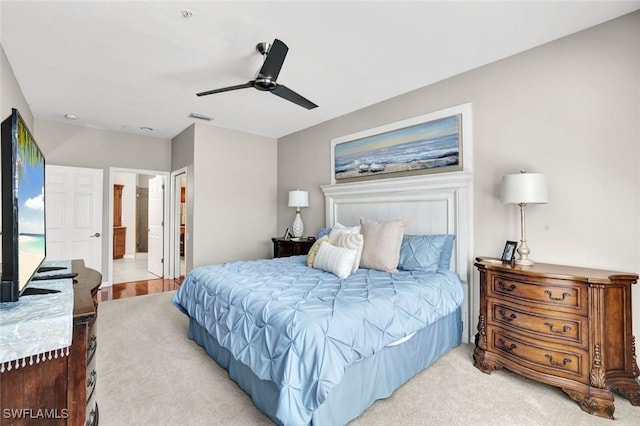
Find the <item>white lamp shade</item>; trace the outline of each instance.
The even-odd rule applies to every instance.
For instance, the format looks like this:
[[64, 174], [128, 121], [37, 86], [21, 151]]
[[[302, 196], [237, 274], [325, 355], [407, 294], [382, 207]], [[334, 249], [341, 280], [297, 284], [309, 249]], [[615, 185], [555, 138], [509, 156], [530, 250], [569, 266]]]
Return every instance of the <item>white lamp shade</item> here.
[[536, 173], [520, 173], [503, 176], [501, 188], [501, 202], [506, 203], [527, 204], [548, 203], [548, 194], [546, 177], [542, 174]]
[[288, 206], [297, 208], [302, 207], [309, 207], [309, 199], [307, 191], [297, 190], [293, 191], [289, 191], [289, 195]]

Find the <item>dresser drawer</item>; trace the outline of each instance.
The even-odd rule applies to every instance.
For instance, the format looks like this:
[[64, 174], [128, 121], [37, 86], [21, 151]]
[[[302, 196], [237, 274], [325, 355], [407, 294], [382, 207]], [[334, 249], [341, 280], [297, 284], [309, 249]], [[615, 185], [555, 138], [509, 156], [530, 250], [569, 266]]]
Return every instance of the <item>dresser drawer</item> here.
[[552, 309], [557, 309], [586, 315], [587, 311], [587, 286], [576, 282], [559, 280], [547, 280], [543, 283], [537, 283], [533, 281], [523, 281], [499, 275], [491, 275], [491, 281], [488, 290], [487, 296], [508, 300], [524, 302], [531, 302]]
[[490, 323], [522, 333], [534, 333], [538, 339], [542, 337], [566, 343], [573, 343], [586, 349], [588, 334], [588, 328], [585, 317], [578, 315], [556, 311], [537, 309], [510, 303], [506, 301], [489, 298], [487, 302], [488, 319]]
[[526, 368], [558, 377], [563, 377], [588, 383], [588, 353], [583, 350], [559, 346], [547, 345], [543, 342], [532, 340], [516, 333], [510, 333], [500, 329], [488, 326], [489, 343], [491, 347], [491, 351], [499, 354]]

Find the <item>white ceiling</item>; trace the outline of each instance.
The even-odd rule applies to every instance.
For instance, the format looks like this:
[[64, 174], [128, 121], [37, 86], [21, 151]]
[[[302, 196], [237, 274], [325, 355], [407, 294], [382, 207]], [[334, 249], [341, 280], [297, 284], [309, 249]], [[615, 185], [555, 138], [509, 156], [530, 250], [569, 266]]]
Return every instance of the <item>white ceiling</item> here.
[[[214, 117], [211, 125], [272, 137], [279, 137], [514, 54], [639, 9], [640, 1], [607, 1], [377, 2], [369, 1], [261, 2], [77, 1], [14, 2], [2, 0], [0, 40], [32, 112], [37, 119], [60, 122], [166, 138], [172, 138], [196, 120], [187, 116], [192, 112]], [[263, 58], [255, 49], [256, 43], [279, 38], [290, 47], [278, 80], [320, 106], [310, 111], [270, 94], [251, 88], [198, 98], [194, 93], [215, 88], [244, 83], [254, 78]], [[78, 116], [73, 123], [64, 119], [65, 113]], [[194, 12], [191, 18], [182, 17], [183, 8]]]

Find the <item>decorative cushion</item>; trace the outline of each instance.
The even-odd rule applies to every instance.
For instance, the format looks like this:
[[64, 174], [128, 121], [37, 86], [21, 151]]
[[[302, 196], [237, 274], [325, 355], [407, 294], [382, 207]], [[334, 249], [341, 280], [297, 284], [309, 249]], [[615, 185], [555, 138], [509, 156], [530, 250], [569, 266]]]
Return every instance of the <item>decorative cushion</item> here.
[[329, 233], [329, 242], [334, 245], [338, 235], [345, 233], [360, 233], [360, 226], [347, 227], [339, 223], [336, 223]]
[[359, 233], [343, 232], [336, 236], [336, 240], [332, 244], [336, 246], [356, 250], [356, 257], [352, 269], [352, 273], [354, 273], [358, 270], [362, 253], [364, 243], [364, 239], [362, 234]]
[[341, 247], [337, 247], [325, 241], [320, 244], [320, 246], [315, 256], [315, 259], [313, 265], [314, 268], [323, 270], [334, 274], [340, 278], [346, 278], [350, 275], [355, 260], [356, 254], [356, 250]]
[[379, 270], [392, 273], [397, 272], [397, 269], [404, 230], [408, 222], [407, 219], [379, 222], [363, 218], [361, 221], [361, 232], [364, 238], [364, 243], [360, 266], [366, 268]]
[[312, 267], [315, 258], [318, 250], [323, 241], [324, 242], [329, 240], [328, 235], [326, 235], [316, 240], [314, 244], [312, 245], [307, 254], [307, 258], [306, 263], [308, 267]]
[[318, 240], [324, 236], [329, 234], [332, 228], [326, 227], [322, 227], [316, 236], [317, 241]]
[[[440, 269], [449, 269], [453, 240], [456, 236], [443, 234], [441, 235], [404, 235], [400, 251], [399, 263], [398, 268], [404, 270], [412, 270], [430, 272], [435, 272]], [[448, 254], [444, 253], [448, 250]]]
[[451, 234], [446, 234], [445, 242], [440, 258], [438, 270], [450, 270], [451, 257], [452, 257], [454, 238], [455, 240], [456, 236]]

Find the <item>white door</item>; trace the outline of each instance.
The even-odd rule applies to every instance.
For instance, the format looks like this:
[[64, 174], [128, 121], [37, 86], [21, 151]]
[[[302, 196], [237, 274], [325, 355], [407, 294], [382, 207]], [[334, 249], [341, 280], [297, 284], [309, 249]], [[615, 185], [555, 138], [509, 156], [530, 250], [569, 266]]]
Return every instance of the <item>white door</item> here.
[[149, 180], [149, 186], [148, 201], [149, 205], [148, 212], [148, 271], [162, 278], [164, 269], [163, 264], [163, 242], [164, 238], [163, 231], [164, 225], [163, 221], [164, 211], [164, 180], [163, 176], [157, 176]]
[[86, 266], [100, 272], [102, 264], [102, 212], [103, 190], [103, 170], [95, 169], [50, 165], [45, 168], [46, 183], [45, 184], [47, 249], [46, 258], [51, 260], [83, 259]]

